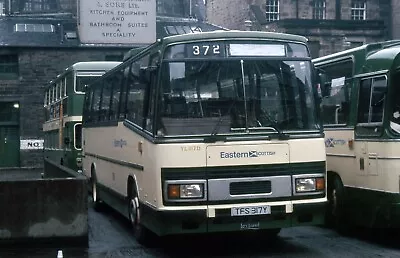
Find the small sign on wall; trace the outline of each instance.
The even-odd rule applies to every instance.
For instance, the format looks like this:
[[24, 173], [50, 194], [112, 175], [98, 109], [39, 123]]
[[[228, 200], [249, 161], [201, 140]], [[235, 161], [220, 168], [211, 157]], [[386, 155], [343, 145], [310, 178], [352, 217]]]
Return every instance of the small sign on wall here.
[[91, 44], [91, 43], [102, 44], [149, 44], [156, 41], [156, 0], [79, 0], [78, 7], [78, 26], [80, 39], [82, 43]]
[[20, 149], [23, 150], [44, 149], [43, 148], [44, 144], [44, 140], [38, 139], [28, 139], [24, 140], [20, 140]]

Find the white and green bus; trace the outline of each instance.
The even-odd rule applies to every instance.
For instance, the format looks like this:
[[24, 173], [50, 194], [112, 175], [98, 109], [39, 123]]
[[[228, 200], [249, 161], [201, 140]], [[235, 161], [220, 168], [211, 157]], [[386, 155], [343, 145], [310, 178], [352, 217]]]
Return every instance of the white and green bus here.
[[106, 72], [122, 62], [96, 61], [90, 62], [78, 62], [69, 67], [48, 84], [45, 89], [44, 100], [45, 121], [43, 125], [44, 139], [44, 158], [77, 171], [82, 171], [82, 156], [81, 158], [82, 143], [81, 139], [82, 135], [82, 120], [83, 104], [86, 85]]
[[141, 50], [132, 51], [122, 64], [107, 73], [89, 86], [85, 97], [83, 121], [83, 171], [91, 181], [94, 206], [105, 202], [129, 218], [138, 241], [145, 241], [150, 230], [158, 236], [186, 234], [256, 230], [275, 236], [284, 227], [322, 224], [326, 203], [326, 159], [323, 133], [315, 100], [318, 95], [306, 38], [300, 36], [266, 32], [216, 31], [167, 37]]
[[355, 225], [373, 228], [400, 228], [400, 132], [399, 128], [400, 106], [400, 41], [389, 41], [364, 45], [353, 49], [314, 59], [313, 62], [321, 80], [321, 92], [323, 97], [321, 103], [321, 113], [325, 131], [328, 175], [328, 197], [329, 201], [327, 217], [329, 223], [339, 226], [347, 222]]

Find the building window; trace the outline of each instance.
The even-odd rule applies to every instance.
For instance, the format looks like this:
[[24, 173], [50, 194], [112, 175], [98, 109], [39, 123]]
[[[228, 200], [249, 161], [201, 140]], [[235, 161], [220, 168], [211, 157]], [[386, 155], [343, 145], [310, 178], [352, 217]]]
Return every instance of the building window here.
[[267, 0], [266, 3], [266, 17], [267, 21], [274, 21], [279, 20], [279, 0]]
[[190, 13], [190, 6], [189, 1], [185, 0], [158, 0], [156, 1], [157, 5], [157, 15], [163, 16], [182, 17], [188, 17]]
[[35, 13], [52, 12], [60, 10], [60, 7], [59, 0], [11, 0], [11, 8], [13, 13]]
[[313, 19], [320, 19], [318, 20], [326, 19], [326, 4], [325, 0], [315, 0], [314, 2], [313, 15]]
[[353, 0], [351, 6], [351, 19], [354, 20], [366, 20], [366, 4], [365, 0]]
[[14, 79], [18, 78], [18, 56], [15, 54], [0, 54], [0, 78], [3, 79]]
[[55, 32], [55, 28], [54, 25], [50, 24], [15, 24], [14, 29], [15, 32], [46, 32], [51, 33]]
[[5, 14], [5, 6], [4, 2], [0, 2], [0, 16], [4, 16]]

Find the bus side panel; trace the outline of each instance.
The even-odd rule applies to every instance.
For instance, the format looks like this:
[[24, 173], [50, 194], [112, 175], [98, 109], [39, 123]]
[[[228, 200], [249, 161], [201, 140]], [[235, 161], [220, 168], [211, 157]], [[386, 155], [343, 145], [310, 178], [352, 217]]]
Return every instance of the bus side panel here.
[[[392, 226], [399, 227], [400, 203], [399, 187], [400, 167], [398, 163], [400, 155], [400, 151], [396, 146], [397, 142], [369, 142], [361, 140], [352, 141], [354, 138], [354, 130], [325, 129], [326, 135], [325, 143], [327, 151], [327, 165], [330, 175], [336, 175], [340, 177], [345, 189], [345, 210], [346, 218], [359, 225], [365, 225], [371, 227], [387, 227]], [[333, 187], [329, 183], [328, 188]]]

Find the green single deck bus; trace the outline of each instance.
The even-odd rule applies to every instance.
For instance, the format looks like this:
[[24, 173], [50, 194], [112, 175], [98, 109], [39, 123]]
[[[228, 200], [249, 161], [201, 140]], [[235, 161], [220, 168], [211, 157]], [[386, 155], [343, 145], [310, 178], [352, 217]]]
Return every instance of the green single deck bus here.
[[99, 77], [122, 62], [96, 61], [92, 62], [78, 62], [67, 68], [63, 73], [59, 75], [46, 86], [44, 99], [45, 121], [43, 125], [44, 137], [44, 158], [48, 159], [77, 171], [81, 171], [82, 167], [81, 153], [82, 145], [81, 137], [82, 125], [82, 116], [85, 86], [95, 79]]
[[354, 225], [364, 226], [374, 228], [398, 228], [400, 224], [400, 118], [400, 41], [389, 41], [364, 45], [353, 49], [314, 59], [314, 65], [321, 81], [320, 90], [322, 94], [321, 107], [321, 113], [325, 131], [325, 141], [327, 157], [328, 177], [328, 191], [329, 207], [327, 211], [327, 222], [342, 225], [345, 220]]
[[146, 241], [150, 231], [159, 236], [183, 234], [244, 231], [253, 230], [274, 236], [284, 227], [322, 224], [326, 203], [326, 157], [322, 125], [318, 119], [317, 92], [307, 40], [300, 36], [267, 32], [215, 31], [166, 37], [126, 58], [124, 62], [88, 86], [85, 97], [83, 120], [83, 171], [92, 183], [92, 195], [95, 207], [103, 201], [130, 219], [135, 235], [140, 242]]

